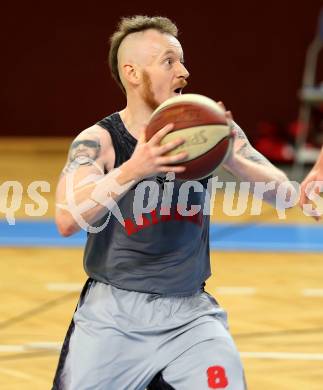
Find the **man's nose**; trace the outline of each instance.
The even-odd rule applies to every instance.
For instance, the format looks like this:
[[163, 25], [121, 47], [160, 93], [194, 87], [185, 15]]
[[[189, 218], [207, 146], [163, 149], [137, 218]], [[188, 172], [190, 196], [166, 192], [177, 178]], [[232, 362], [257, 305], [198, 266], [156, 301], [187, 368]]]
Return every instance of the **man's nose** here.
[[186, 79], [185, 80], [189, 78], [190, 75], [188, 71], [184, 65], [185, 64], [179, 63], [178, 73], [178, 77], [182, 78]]

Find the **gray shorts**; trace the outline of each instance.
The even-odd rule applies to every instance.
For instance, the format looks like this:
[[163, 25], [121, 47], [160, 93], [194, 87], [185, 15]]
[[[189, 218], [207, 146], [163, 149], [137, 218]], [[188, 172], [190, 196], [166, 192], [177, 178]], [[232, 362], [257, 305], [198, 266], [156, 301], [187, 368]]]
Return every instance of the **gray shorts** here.
[[213, 389], [240, 390], [245, 389], [242, 365], [236, 348], [227, 327], [226, 314], [209, 294], [203, 291], [199, 291], [188, 297], [173, 296], [169, 297], [123, 290], [90, 279], [83, 290], [81, 297], [63, 346], [53, 386], [54, 390], [167, 390], [196, 390]]

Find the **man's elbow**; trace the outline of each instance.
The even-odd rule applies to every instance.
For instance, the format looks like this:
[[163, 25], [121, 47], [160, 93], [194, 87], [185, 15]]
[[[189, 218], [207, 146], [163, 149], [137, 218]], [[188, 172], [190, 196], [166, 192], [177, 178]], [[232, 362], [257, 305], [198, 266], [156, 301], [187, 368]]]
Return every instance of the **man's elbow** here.
[[57, 224], [57, 228], [60, 235], [64, 237], [68, 237], [74, 234], [75, 232], [75, 231], [72, 226], [69, 226]]
[[64, 237], [68, 237], [72, 235], [78, 231], [79, 227], [76, 223], [72, 216], [68, 213], [60, 213], [56, 215], [55, 220], [58, 231], [60, 235]]

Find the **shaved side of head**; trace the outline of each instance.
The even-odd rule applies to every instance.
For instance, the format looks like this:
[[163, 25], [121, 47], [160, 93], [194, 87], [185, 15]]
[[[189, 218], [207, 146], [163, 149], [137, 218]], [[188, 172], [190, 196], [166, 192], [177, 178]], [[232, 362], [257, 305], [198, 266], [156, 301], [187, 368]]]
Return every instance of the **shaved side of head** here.
[[161, 33], [157, 31], [152, 29], [147, 30], [138, 32], [130, 34], [123, 40], [119, 48], [118, 53], [118, 69], [121, 81], [125, 89], [127, 90], [127, 85], [128, 83], [125, 74], [126, 69], [127, 65], [132, 66], [136, 71], [141, 70], [150, 65], [154, 59], [158, 54], [158, 48], [152, 38], [158, 34], [159, 36]]

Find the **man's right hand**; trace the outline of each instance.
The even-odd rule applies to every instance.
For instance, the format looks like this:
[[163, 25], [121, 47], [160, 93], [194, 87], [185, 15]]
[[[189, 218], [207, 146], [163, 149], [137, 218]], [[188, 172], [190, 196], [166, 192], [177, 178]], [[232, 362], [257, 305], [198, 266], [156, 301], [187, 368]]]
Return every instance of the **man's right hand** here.
[[179, 164], [188, 157], [188, 152], [182, 151], [172, 156], [166, 156], [167, 153], [175, 149], [179, 146], [185, 143], [185, 139], [181, 138], [180, 137], [163, 145], [160, 144], [162, 140], [167, 134], [171, 132], [174, 127], [174, 124], [169, 124], [154, 134], [150, 140], [146, 142], [146, 129], [143, 130], [133, 154], [131, 158], [121, 166], [127, 169], [131, 169], [136, 178], [140, 180], [146, 177], [152, 176], [159, 173], [163, 173], [172, 172], [177, 173], [184, 172], [186, 168]]

